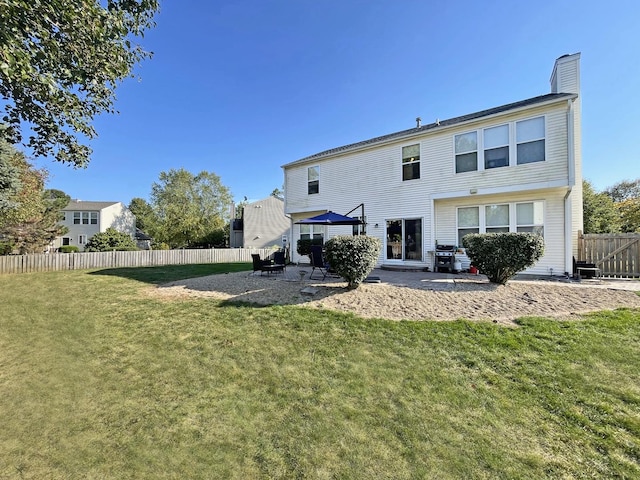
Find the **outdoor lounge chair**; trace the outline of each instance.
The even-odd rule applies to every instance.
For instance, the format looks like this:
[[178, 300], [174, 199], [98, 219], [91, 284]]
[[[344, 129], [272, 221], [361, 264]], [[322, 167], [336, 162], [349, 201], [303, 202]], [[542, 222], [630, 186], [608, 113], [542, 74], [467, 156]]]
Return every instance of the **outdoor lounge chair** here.
[[262, 276], [263, 271], [269, 274], [273, 272], [283, 272], [284, 265], [274, 264], [268, 260], [262, 260], [258, 254], [252, 254], [253, 266], [253, 274], [258, 271], [260, 271]]
[[314, 273], [317, 268], [323, 275], [322, 280], [326, 278], [329, 268], [329, 264], [326, 262], [322, 253], [322, 246], [318, 245], [312, 245], [310, 253], [312, 269], [309, 279], [312, 279]]

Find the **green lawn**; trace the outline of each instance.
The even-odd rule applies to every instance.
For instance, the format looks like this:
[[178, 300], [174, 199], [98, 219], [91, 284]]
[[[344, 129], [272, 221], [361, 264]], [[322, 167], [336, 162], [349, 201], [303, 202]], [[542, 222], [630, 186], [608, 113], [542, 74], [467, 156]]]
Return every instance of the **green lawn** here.
[[161, 281], [251, 268], [245, 264], [9, 275], [0, 276], [0, 478], [205, 478], [209, 479], [292, 478], [349, 479], [640, 478], [640, 311], [628, 310], [598, 314], [574, 323], [535, 318], [521, 319], [519, 328], [506, 328], [491, 323], [365, 320], [352, 315], [284, 306], [260, 308], [202, 299], [170, 301], [147, 296], [144, 291]]

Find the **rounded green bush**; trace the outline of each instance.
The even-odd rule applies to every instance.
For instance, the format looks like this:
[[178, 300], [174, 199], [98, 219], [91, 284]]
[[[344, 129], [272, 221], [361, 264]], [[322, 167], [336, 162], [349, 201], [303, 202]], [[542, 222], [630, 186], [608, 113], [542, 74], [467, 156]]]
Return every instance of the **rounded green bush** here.
[[59, 249], [61, 253], [74, 253], [79, 252], [79, 248], [77, 246], [73, 245], [63, 245], [65, 246], [61, 246], [60, 249]]
[[489, 281], [504, 285], [512, 277], [519, 272], [534, 264], [544, 254], [544, 240], [540, 235], [529, 233], [511, 233], [468, 234], [461, 239], [472, 264], [488, 277]]
[[344, 235], [331, 238], [325, 245], [326, 251], [326, 258], [329, 264], [334, 271], [348, 282], [348, 289], [356, 289], [360, 284], [369, 274], [375, 266], [382, 247], [381, 241], [377, 238], [362, 235], [360, 236], [348, 236]]

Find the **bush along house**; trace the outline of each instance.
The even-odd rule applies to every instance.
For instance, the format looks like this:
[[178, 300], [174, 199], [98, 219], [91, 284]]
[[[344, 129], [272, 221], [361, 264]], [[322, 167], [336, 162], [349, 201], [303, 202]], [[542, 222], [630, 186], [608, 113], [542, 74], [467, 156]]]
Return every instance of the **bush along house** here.
[[[321, 238], [325, 241], [336, 235], [360, 232], [380, 239], [384, 243], [377, 266], [395, 268], [437, 268], [442, 251], [450, 251], [463, 270], [470, 266], [462, 247], [462, 236], [471, 233], [511, 232], [536, 232], [544, 237], [546, 254], [525, 273], [549, 275], [572, 272], [578, 233], [582, 228], [580, 57], [578, 53], [559, 57], [553, 66], [550, 93], [423, 126], [419, 120], [414, 128], [327, 150], [284, 165], [285, 189], [285, 213], [291, 217], [293, 261], [309, 261], [295, 252], [298, 239]], [[362, 204], [351, 216], [364, 217], [364, 225], [354, 227], [296, 224], [301, 220], [329, 211], [345, 214]], [[445, 266], [453, 269], [452, 261]]]

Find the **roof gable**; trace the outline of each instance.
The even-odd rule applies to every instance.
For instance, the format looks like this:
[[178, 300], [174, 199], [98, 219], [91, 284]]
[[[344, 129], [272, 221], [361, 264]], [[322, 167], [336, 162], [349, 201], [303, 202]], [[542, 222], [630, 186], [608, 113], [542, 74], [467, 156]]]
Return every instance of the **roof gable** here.
[[117, 204], [121, 202], [110, 202], [88, 201], [72, 200], [61, 210], [66, 211], [99, 211], [108, 207], [109, 207]]

